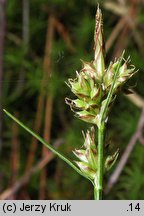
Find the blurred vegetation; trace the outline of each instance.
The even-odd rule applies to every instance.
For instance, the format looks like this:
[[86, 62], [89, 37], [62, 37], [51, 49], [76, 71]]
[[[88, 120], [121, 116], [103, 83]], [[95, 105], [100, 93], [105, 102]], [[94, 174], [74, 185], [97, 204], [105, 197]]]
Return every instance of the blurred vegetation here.
[[[65, 98], [71, 94], [69, 89], [65, 82], [70, 77], [75, 77], [75, 71], [81, 69], [81, 59], [88, 61], [93, 59], [93, 37], [95, 22], [96, 0], [74, 0], [70, 1], [62, 0], [26, 0], [29, 10], [28, 27], [25, 20], [22, 20], [22, 15], [28, 12], [27, 7], [20, 1], [7, 1], [5, 9], [6, 17], [6, 29], [4, 53], [3, 59], [4, 63], [2, 86], [2, 106], [15, 115], [29, 127], [35, 128], [35, 122], [37, 109], [37, 105], [41, 91], [41, 84], [43, 79], [44, 61], [46, 46], [49, 19], [52, 15], [56, 21], [55, 21], [50, 54], [46, 59], [51, 62], [48, 67], [50, 71], [50, 78], [46, 80], [46, 92], [43, 92], [44, 98], [44, 105], [41, 111], [41, 125], [38, 133], [43, 137], [45, 128], [49, 130], [50, 136], [49, 140], [51, 144], [62, 138], [63, 142], [58, 148], [67, 156], [73, 158], [72, 151], [83, 144], [82, 134], [81, 131], [87, 129], [88, 125], [75, 118], [73, 114], [65, 103]], [[144, 81], [144, 76], [143, 72], [144, 64], [143, 60], [144, 56], [144, 5], [142, 1], [127, 0], [119, 1], [111, 1], [110, 6], [108, 1], [99, 1], [104, 17], [103, 23], [106, 43], [107, 42], [119, 21], [124, 18], [127, 20], [123, 25], [116, 38], [107, 51], [107, 57], [106, 62], [118, 55], [124, 49], [126, 49], [126, 56], [131, 56], [132, 64], [136, 66], [139, 70], [137, 74], [133, 77], [129, 84], [141, 97], [144, 97], [143, 85]], [[37, 170], [30, 178], [28, 182], [15, 193], [11, 198], [16, 199], [39, 199], [42, 197], [45, 199], [93, 199], [93, 189], [90, 184], [59, 159], [54, 157], [44, 168], [46, 179], [44, 190], [42, 186], [41, 170]], [[20, 178], [25, 173], [32, 137], [22, 129], [18, 127], [9, 119], [3, 115], [2, 136], [2, 142], [0, 150], [1, 157], [0, 170], [0, 191], [1, 193], [18, 182]], [[141, 111], [142, 110], [129, 100], [121, 93], [117, 98], [113, 107], [109, 118], [107, 135], [113, 148], [119, 147], [120, 151], [120, 158], [136, 128]], [[144, 199], [144, 147], [139, 141], [135, 146], [119, 179], [109, 194], [104, 195], [104, 199]], [[47, 98], [52, 98], [50, 118], [53, 118], [48, 128], [45, 127], [46, 119], [45, 115], [47, 107], [46, 104]], [[34, 155], [33, 167], [42, 158], [42, 146], [39, 142]], [[116, 166], [110, 172], [105, 178], [105, 185]], [[41, 189], [45, 192], [45, 196], [40, 196]], [[27, 38], [25, 38], [23, 30], [27, 32]], [[119, 7], [119, 13], [114, 9]], [[128, 10], [125, 14], [124, 8]]]

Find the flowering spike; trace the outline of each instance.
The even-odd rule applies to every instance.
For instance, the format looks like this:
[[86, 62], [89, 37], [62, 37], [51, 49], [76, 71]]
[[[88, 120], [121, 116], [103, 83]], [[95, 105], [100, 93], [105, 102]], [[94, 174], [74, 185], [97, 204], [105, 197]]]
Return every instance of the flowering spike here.
[[83, 132], [84, 140], [85, 138], [84, 142], [83, 149], [81, 149], [73, 151], [74, 155], [81, 161], [75, 161], [76, 163], [83, 173], [84, 173], [90, 178], [94, 180], [97, 169], [97, 148], [95, 143], [95, 139], [94, 135], [95, 131], [94, 130], [94, 126], [93, 128], [92, 126], [91, 131], [87, 131], [87, 132], [85, 135]]
[[70, 106], [71, 110], [75, 113], [75, 116], [84, 121], [96, 125], [98, 128], [98, 145], [95, 144], [94, 128], [93, 128], [85, 134], [83, 132], [84, 140], [84, 144], [82, 149], [78, 149], [73, 152], [80, 161], [75, 161], [77, 165], [83, 174], [92, 180], [99, 194], [101, 193], [103, 172], [108, 171], [112, 166], [116, 160], [118, 156], [118, 152], [112, 155], [107, 154], [103, 155], [104, 151], [102, 147], [104, 143], [103, 136], [105, 125], [108, 119], [108, 114], [113, 103], [116, 97], [117, 91], [121, 89], [121, 88], [134, 73], [135, 67], [131, 65], [128, 69], [129, 58], [126, 60], [123, 58], [124, 54], [118, 59], [113, 62], [110, 62], [109, 67], [105, 68], [104, 53], [104, 41], [102, 21], [102, 15], [101, 11], [98, 6], [96, 17], [96, 24], [94, 36], [94, 60], [90, 62], [86, 62], [82, 61], [83, 66], [80, 72], [76, 72], [76, 79], [69, 79], [67, 84], [76, 97], [75, 99], [66, 98], [66, 103]]
[[[86, 132], [86, 134], [85, 135], [83, 131], [84, 143], [83, 148], [79, 149], [75, 149], [73, 152], [79, 161], [75, 161], [75, 162], [80, 169], [86, 176], [95, 181], [96, 181], [97, 177], [98, 167], [98, 151], [97, 146], [95, 142], [95, 131], [94, 127], [91, 127], [91, 130]], [[106, 153], [104, 161], [104, 172], [107, 172], [114, 164], [118, 156], [119, 152], [119, 150], [117, 150], [114, 154], [110, 155]]]
[[101, 79], [102, 79], [102, 77], [104, 73], [105, 68], [104, 55], [104, 49], [105, 51], [104, 44], [103, 28], [102, 19], [102, 15], [101, 11], [98, 5], [96, 16], [96, 22], [94, 38], [94, 62], [93, 62], [97, 71], [98, 74]]
[[[122, 57], [110, 63], [109, 67], [106, 70], [104, 59], [104, 41], [102, 23], [102, 15], [101, 11], [98, 6], [96, 17], [96, 24], [94, 38], [94, 60], [90, 62], [86, 62], [82, 61], [83, 67], [81, 71], [79, 72], [76, 71], [76, 79], [68, 79], [68, 85], [77, 98], [77, 99], [73, 100], [66, 98], [66, 103], [70, 106], [71, 110], [75, 112], [75, 116], [84, 121], [90, 123], [97, 125], [99, 128], [100, 122], [100, 114], [105, 106], [105, 103], [110, 89], [115, 81], [113, 94], [112, 99], [107, 110], [108, 112], [110, 108], [116, 93], [120, 88], [134, 73], [135, 67], [131, 65], [131, 68], [128, 68], [129, 56], [127, 60], [123, 59], [124, 52], [122, 55]], [[116, 81], [114, 79], [117, 69], [118, 73]]]

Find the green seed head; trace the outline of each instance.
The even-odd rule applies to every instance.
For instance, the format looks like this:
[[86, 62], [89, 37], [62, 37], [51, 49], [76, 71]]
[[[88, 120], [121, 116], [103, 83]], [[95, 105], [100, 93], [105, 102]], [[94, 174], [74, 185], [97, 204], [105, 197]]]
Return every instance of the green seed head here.
[[[112, 61], [106, 70], [104, 58], [104, 41], [102, 23], [102, 16], [101, 11], [98, 6], [96, 16], [96, 24], [94, 38], [94, 60], [91, 62], [86, 62], [82, 61], [83, 66], [80, 72], [76, 72], [76, 79], [68, 79], [68, 85], [77, 98], [73, 100], [66, 98], [66, 102], [70, 107], [73, 112], [75, 112], [75, 116], [84, 121], [90, 123], [97, 125], [99, 128], [100, 118], [100, 114], [103, 108], [108, 94], [112, 84], [114, 80], [114, 76], [118, 67], [119, 69], [117, 79], [114, 86], [114, 91], [111, 103], [112, 104], [115, 95], [117, 91], [134, 73], [135, 67], [128, 68], [129, 59], [123, 61], [119, 68], [120, 58], [113, 63]], [[108, 109], [109, 110], [111, 106], [109, 106]]]
[[[94, 127], [91, 127], [91, 129], [89, 132], [88, 130], [86, 134], [83, 133], [84, 139], [84, 144], [82, 149], [77, 149], [73, 151], [74, 155], [76, 156], [79, 161], [75, 161], [75, 162], [80, 169], [85, 175], [91, 179], [96, 181], [98, 165], [98, 153], [97, 146], [95, 142], [95, 132]], [[108, 171], [114, 164], [118, 156], [118, 151], [117, 151], [112, 155], [106, 154], [104, 161], [104, 172]]]
[[[119, 72], [116, 83], [115, 84], [115, 91], [127, 81], [128, 81], [129, 78], [134, 75], [135, 68], [136, 67], [132, 66], [129, 68], [128, 69], [128, 64], [130, 61], [129, 57], [127, 60], [123, 59], [123, 61], [120, 67]], [[113, 63], [111, 62], [104, 76], [103, 80], [104, 86], [106, 91], [108, 91], [113, 81], [114, 75], [116, 71], [120, 61], [120, 59], [119, 59]]]
[[73, 151], [73, 152], [75, 155], [79, 160], [80, 161], [75, 161], [78, 166], [84, 174], [88, 176], [89, 178], [94, 179], [97, 171], [97, 148], [95, 142], [94, 135], [95, 131], [94, 130], [94, 126], [93, 128], [92, 126], [91, 131], [87, 131], [87, 133], [82, 135], [84, 135], [84, 142], [83, 149]]
[[98, 6], [97, 12], [96, 15], [96, 24], [94, 38], [94, 59], [93, 63], [97, 71], [97, 73], [99, 77], [99, 79], [103, 79], [102, 78], [104, 74], [105, 69], [104, 54], [105, 50], [104, 43], [103, 26], [102, 21], [102, 15], [101, 11]]

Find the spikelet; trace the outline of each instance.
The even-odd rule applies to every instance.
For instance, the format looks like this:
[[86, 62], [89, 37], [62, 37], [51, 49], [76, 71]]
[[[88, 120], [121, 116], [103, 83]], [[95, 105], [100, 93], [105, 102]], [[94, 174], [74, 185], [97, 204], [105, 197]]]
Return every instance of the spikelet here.
[[[99, 116], [104, 104], [105, 100], [107, 97], [110, 88], [113, 82], [115, 71], [116, 73], [121, 57], [113, 63], [112, 61], [106, 70], [104, 56], [105, 49], [104, 51], [104, 38], [103, 33], [102, 16], [101, 11], [98, 6], [96, 16], [96, 24], [94, 36], [94, 60], [91, 62], [83, 62], [83, 67], [81, 71], [76, 73], [76, 79], [68, 79], [68, 85], [77, 98], [73, 100], [66, 98], [65, 100], [67, 104], [71, 107], [71, 110], [75, 112], [75, 116], [82, 120], [99, 126]], [[129, 59], [124, 61], [124, 59], [120, 66], [118, 76], [114, 88], [114, 95], [120, 87], [134, 74], [135, 67], [128, 68]]]
[[[87, 133], [82, 135], [84, 135], [84, 144], [82, 149], [77, 149], [73, 151], [74, 155], [80, 160], [75, 162], [83, 173], [88, 177], [91, 179], [96, 181], [97, 177], [98, 161], [98, 153], [97, 146], [95, 142], [95, 132], [94, 127], [91, 127], [91, 131], [87, 131]], [[109, 170], [114, 164], [118, 156], [118, 151], [117, 151], [112, 155], [107, 155], [104, 160], [104, 170], [105, 172]]]

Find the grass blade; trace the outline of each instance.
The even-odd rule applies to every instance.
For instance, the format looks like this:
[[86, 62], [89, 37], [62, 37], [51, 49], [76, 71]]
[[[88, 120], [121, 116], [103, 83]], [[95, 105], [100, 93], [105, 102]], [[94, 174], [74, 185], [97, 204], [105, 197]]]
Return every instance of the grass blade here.
[[92, 182], [91, 179], [90, 179], [81, 172], [74, 164], [75, 163], [73, 163], [67, 158], [52, 146], [49, 144], [41, 137], [32, 130], [25, 125], [15, 117], [6, 110], [4, 108], [3, 110], [6, 114], [8, 116], [12, 119], [19, 125], [24, 129], [38, 140], [43, 144], [50, 150], [60, 158], [64, 161], [70, 166], [78, 173]]

